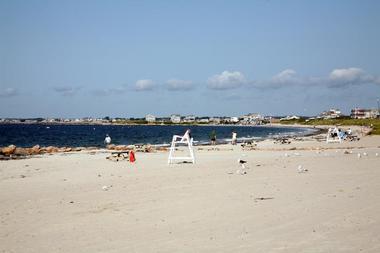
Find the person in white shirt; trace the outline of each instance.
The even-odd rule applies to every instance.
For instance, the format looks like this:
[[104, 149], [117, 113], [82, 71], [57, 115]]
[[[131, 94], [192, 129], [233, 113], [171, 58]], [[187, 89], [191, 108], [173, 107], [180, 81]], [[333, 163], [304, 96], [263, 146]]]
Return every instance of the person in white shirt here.
[[231, 143], [232, 145], [236, 145], [237, 143], [237, 134], [234, 130], [232, 133], [232, 138]]
[[107, 134], [104, 141], [105, 144], [108, 145], [111, 143], [111, 137]]

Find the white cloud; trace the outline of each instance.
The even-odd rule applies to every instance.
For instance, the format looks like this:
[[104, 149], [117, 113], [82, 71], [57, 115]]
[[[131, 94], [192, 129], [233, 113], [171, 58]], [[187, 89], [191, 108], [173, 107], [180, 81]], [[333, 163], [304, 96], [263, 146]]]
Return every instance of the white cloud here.
[[276, 88], [287, 87], [295, 85], [305, 84], [309, 82], [310, 81], [305, 78], [301, 78], [303, 77], [298, 76], [296, 71], [292, 69], [285, 69], [272, 77], [268, 80], [258, 81], [254, 83], [253, 82], [253, 87], [260, 88], [269, 88], [271, 89]]
[[373, 83], [380, 84], [379, 79], [379, 77], [375, 77], [366, 73], [365, 72], [365, 71], [359, 68], [353, 67], [349, 68], [337, 69], [335, 69], [331, 72], [328, 78], [328, 83], [327, 83], [329, 87], [340, 87], [352, 85], [359, 85]]
[[63, 86], [59, 86], [61, 87], [54, 87], [54, 91], [64, 96], [72, 96], [76, 94], [80, 89], [79, 87]]
[[4, 98], [11, 97], [18, 95], [18, 93], [16, 89], [14, 88], [6, 88], [2, 90], [0, 90], [0, 97]]
[[138, 91], [149, 91], [154, 89], [155, 85], [155, 84], [152, 80], [148, 79], [144, 79], [136, 81], [135, 86], [135, 90]]
[[208, 88], [218, 90], [222, 90], [239, 88], [240, 87], [247, 82], [246, 78], [245, 77], [241, 72], [236, 71], [234, 72], [224, 71], [219, 75], [215, 75], [209, 78], [207, 82], [208, 86]]
[[331, 72], [329, 76], [330, 80], [333, 80], [354, 81], [361, 77], [364, 73], [363, 70], [359, 68], [349, 68], [345, 69], [335, 69]]
[[166, 84], [167, 89], [171, 91], [186, 91], [190, 90], [194, 88], [193, 85], [192, 81], [184, 80], [175, 79], [171, 79], [167, 81]]
[[314, 86], [334, 88], [355, 85], [361, 85], [373, 83], [376, 84], [380, 84], [380, 77], [376, 77], [368, 74], [363, 70], [359, 68], [353, 68], [340, 69], [336, 69], [332, 70], [328, 76], [310, 77], [304, 77], [297, 74], [295, 70], [291, 69], [287, 69], [275, 75], [268, 80], [257, 81], [251, 86], [258, 88], [264, 89], [279, 88], [292, 86], [296, 86], [309, 87]]
[[296, 71], [291, 69], [286, 69], [271, 78], [270, 83], [273, 85], [291, 85], [300, 83], [301, 79], [297, 75]]

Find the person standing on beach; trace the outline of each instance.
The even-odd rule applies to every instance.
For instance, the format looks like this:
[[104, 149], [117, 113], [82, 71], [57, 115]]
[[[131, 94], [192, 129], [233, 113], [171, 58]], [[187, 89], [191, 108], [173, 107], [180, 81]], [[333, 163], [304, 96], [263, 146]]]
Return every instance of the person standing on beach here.
[[109, 145], [111, 142], [111, 138], [107, 133], [104, 141], [105, 145]]
[[210, 134], [211, 145], [215, 145], [216, 143], [216, 131], [214, 130], [212, 130]]
[[236, 131], [232, 131], [232, 138], [231, 143], [232, 145], [236, 145], [237, 143], [237, 135]]

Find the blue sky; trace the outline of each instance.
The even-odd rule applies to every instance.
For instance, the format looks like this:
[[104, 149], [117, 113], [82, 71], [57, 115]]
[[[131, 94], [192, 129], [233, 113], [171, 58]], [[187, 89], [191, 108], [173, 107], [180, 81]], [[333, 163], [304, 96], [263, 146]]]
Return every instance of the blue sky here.
[[380, 28], [380, 1], [326, 1], [295, 1], [277, 0], [231, 1], [26, 1], [0, 0], [0, 117], [104, 117], [140, 117], [150, 114], [165, 116], [173, 113], [203, 115], [242, 115], [253, 111], [267, 115], [285, 115], [290, 114], [313, 115], [332, 107], [337, 107], [347, 114], [352, 107], [376, 107], [380, 92]]

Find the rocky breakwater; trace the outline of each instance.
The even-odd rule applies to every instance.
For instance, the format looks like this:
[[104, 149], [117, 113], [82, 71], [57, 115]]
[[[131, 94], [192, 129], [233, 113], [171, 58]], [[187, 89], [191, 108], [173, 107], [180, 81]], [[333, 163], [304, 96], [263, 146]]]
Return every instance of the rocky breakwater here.
[[8, 145], [10, 146], [0, 148], [0, 160], [21, 159], [28, 158], [35, 155], [47, 154], [58, 153], [71, 152], [80, 151], [86, 149], [92, 150], [95, 148], [84, 148], [80, 147], [76, 148], [66, 147], [57, 147], [51, 146], [45, 147], [41, 147], [38, 145], [29, 148], [17, 147], [14, 145]]
[[[6, 147], [0, 147], [0, 160], [22, 159], [29, 158], [33, 156], [38, 155], [58, 153], [64, 153], [84, 151], [90, 151], [95, 152], [100, 149], [96, 147], [54, 147], [56, 146], [41, 147], [38, 145], [28, 148], [21, 147], [17, 147], [14, 145], [10, 145]], [[107, 150], [112, 151], [128, 151], [132, 150], [135, 152], [146, 152], [167, 151], [167, 148], [162, 147], [158, 148], [148, 144], [134, 145], [117, 145], [111, 144], [106, 147]]]

